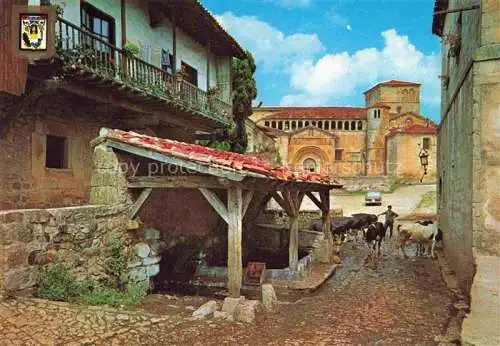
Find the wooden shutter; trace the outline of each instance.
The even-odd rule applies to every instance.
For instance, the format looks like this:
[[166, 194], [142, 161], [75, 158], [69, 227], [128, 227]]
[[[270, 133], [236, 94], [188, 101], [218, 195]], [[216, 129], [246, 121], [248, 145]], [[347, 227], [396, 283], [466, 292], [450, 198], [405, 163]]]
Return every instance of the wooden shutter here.
[[18, 55], [12, 53], [11, 30], [12, 5], [27, 5], [27, 0], [1, 0], [0, 3], [0, 92], [4, 92], [19, 96], [24, 93], [27, 79], [27, 63], [25, 59]]
[[217, 85], [221, 92], [221, 99], [227, 102], [231, 103], [231, 77], [230, 73], [231, 65], [231, 57], [217, 57]]

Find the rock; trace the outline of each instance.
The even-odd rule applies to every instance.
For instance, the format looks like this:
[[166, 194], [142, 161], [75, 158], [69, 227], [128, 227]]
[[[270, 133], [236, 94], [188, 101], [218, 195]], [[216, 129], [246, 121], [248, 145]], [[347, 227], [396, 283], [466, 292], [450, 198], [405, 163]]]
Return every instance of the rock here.
[[212, 300], [204, 304], [195, 311], [193, 312], [192, 316], [195, 317], [199, 317], [203, 318], [209, 316], [215, 312], [218, 308], [218, 304], [216, 301]]
[[262, 302], [264, 309], [268, 311], [272, 311], [274, 308], [274, 306], [277, 301], [277, 297], [274, 288], [271, 284], [263, 284], [261, 288]]
[[134, 220], [128, 220], [126, 225], [126, 229], [129, 230], [135, 230], [139, 229], [140, 226], [138, 221]]
[[194, 311], [197, 309], [195, 307], [191, 306], [185, 306], [185, 309], [190, 311]]
[[130, 270], [129, 275], [130, 280], [134, 282], [144, 281], [148, 279], [147, 271], [145, 267], [137, 267], [139, 268], [134, 268]]
[[157, 257], [148, 257], [143, 259], [143, 264], [147, 266], [150, 265], [156, 264], [160, 262], [161, 261], [161, 257], [159, 256], [155, 256]]
[[222, 311], [214, 311], [214, 319], [221, 319], [223, 320], [234, 321], [234, 317], [230, 314], [226, 312]]
[[160, 270], [160, 268], [159, 264], [156, 264], [146, 267], [146, 272], [148, 277], [150, 277], [154, 276], [158, 274]]
[[142, 265], [142, 261], [140, 260], [136, 260], [138, 261], [133, 261], [128, 263], [127, 266], [127, 268], [134, 268], [138, 267]]
[[148, 257], [151, 251], [151, 250], [148, 244], [143, 243], [139, 243], [135, 245], [135, 249], [136, 253], [140, 258], [144, 258]]
[[237, 306], [234, 315], [234, 319], [237, 321], [247, 323], [254, 323], [255, 319], [256, 312], [260, 311], [261, 305], [260, 301], [256, 300], [242, 300]]
[[340, 258], [340, 257], [337, 256], [333, 256], [333, 262], [336, 264], [340, 264], [342, 262]]
[[161, 234], [159, 230], [149, 228], [144, 231], [144, 239], [147, 240], [157, 240], [161, 239]]
[[232, 315], [234, 315], [237, 305], [241, 302], [246, 298], [242, 297], [236, 298], [226, 297], [224, 300], [221, 311], [226, 312]]

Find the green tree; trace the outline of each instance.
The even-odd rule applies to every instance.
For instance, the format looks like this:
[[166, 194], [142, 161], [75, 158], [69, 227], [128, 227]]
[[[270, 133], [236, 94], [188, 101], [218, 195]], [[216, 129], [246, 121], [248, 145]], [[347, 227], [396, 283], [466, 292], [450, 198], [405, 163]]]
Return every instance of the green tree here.
[[230, 142], [231, 144], [231, 151], [241, 153], [245, 152], [247, 144], [247, 137], [245, 129], [245, 121], [252, 113], [252, 101], [256, 98], [257, 94], [256, 82], [254, 76], [256, 69], [255, 61], [251, 52], [246, 51], [246, 57], [243, 59], [234, 59], [232, 63], [232, 73], [233, 79], [232, 84], [233, 96], [233, 115], [235, 123]]
[[242, 59], [233, 59], [231, 68], [233, 80], [232, 85], [233, 115], [234, 123], [231, 129], [219, 129], [212, 133], [204, 134], [198, 134], [197, 137], [200, 141], [200, 144], [221, 150], [228, 150], [239, 153], [244, 153], [247, 146], [247, 137], [245, 129], [245, 121], [252, 113], [252, 101], [256, 98], [257, 92], [254, 76], [256, 69], [255, 60], [250, 52], [246, 50], [246, 57]]

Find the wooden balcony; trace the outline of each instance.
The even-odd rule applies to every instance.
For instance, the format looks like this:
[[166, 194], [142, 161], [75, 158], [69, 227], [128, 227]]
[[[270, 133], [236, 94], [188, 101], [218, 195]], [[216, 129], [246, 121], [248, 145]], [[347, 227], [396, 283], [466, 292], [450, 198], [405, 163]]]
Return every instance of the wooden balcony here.
[[150, 105], [154, 103], [158, 106], [166, 106], [186, 114], [198, 116], [203, 120], [211, 122], [213, 127], [230, 125], [232, 108], [230, 103], [222, 100], [217, 96], [204, 91], [182, 79], [177, 78], [163, 70], [128, 53], [106, 42], [99, 37], [59, 17], [56, 27], [56, 36], [57, 52], [62, 61], [62, 69], [65, 76], [71, 76], [80, 81], [85, 80], [98, 83], [101, 88], [105, 85], [116, 92], [124, 92], [129, 101], [133, 102], [136, 106], [142, 102]]

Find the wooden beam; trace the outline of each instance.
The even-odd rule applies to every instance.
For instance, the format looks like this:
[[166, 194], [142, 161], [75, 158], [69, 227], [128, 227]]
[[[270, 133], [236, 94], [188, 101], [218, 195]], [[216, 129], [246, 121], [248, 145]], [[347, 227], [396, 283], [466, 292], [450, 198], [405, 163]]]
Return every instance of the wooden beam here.
[[207, 58], [207, 69], [206, 73], [207, 83], [207, 92], [210, 88], [210, 59], [211, 47], [211, 43], [210, 38], [207, 42], [207, 52], [206, 50]]
[[152, 192], [152, 188], [144, 188], [146, 189], [142, 190], [138, 198], [135, 202], [130, 208], [128, 212], [128, 214], [129, 218], [133, 219], [137, 214], [140, 209], [151, 193]]
[[287, 214], [288, 215], [290, 216], [294, 214], [293, 210], [291, 209], [287, 202], [285, 202], [284, 198], [279, 195], [276, 191], [272, 191], [271, 194], [272, 198], [280, 205], [282, 209], [284, 209]]
[[207, 174], [236, 181], [242, 181], [245, 176], [236, 172], [229, 171], [204, 165], [174, 157], [168, 156], [158, 152], [143, 148], [134, 146], [129, 144], [108, 139], [106, 141], [106, 145], [113, 148], [134, 154], [135, 155], [151, 159], [157, 161], [181, 167], [195, 171], [203, 174]]
[[[144, 188], [148, 187], [153, 188], [214, 188], [225, 189], [230, 185], [230, 181], [224, 178], [220, 178], [212, 176], [188, 175], [190, 176], [136, 176], [128, 179], [128, 188]], [[226, 184], [221, 183], [222, 180], [227, 180]]]
[[171, 20], [173, 29], [172, 28], [173, 42], [173, 53], [172, 72], [174, 75], [177, 71], [177, 51], [176, 24], [176, 16], [173, 9], [173, 5], [172, 4], [171, 11], [171, 16], [172, 16]]
[[228, 228], [228, 290], [229, 296], [235, 298], [239, 298], [242, 282], [243, 273], [242, 256], [242, 248], [241, 244], [242, 238], [242, 205], [243, 207], [242, 189], [237, 187], [230, 187], [228, 190], [228, 213], [229, 217]]
[[307, 197], [321, 210], [322, 210], [322, 205], [321, 201], [317, 199], [318, 198], [311, 193], [313, 192], [306, 192]]
[[321, 205], [320, 209], [323, 211], [328, 211], [330, 208], [330, 196], [329, 191], [322, 191], [321, 193], [320, 191]]
[[244, 194], [243, 199], [243, 204], [242, 215], [244, 216], [246, 213], [254, 195], [254, 190], [249, 190]]
[[228, 210], [224, 204], [214, 192], [208, 189], [204, 188], [199, 188], [200, 192], [204, 195], [207, 200], [212, 206], [218, 214], [225, 222], [229, 224], [230, 220], [229, 221]]
[[121, 47], [123, 48], [126, 44], [127, 40], [126, 29], [126, 2], [125, 0], [121, 0], [121, 33], [122, 37], [121, 42]]

